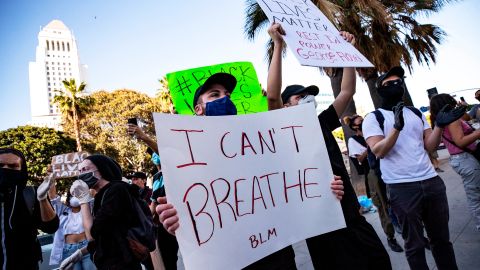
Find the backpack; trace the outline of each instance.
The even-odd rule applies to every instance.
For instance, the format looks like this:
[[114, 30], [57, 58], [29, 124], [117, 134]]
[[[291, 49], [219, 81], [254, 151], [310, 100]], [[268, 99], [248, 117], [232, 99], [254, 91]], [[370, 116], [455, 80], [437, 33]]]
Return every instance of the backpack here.
[[[375, 156], [369, 147], [367, 149], [368, 153], [367, 158], [371, 169], [374, 169], [377, 174], [380, 178], [381, 174], [380, 167], [380, 159]], [[384, 133], [384, 123], [385, 119], [382, 113], [377, 109], [378, 110], [373, 111], [372, 113], [374, 114], [379, 126], [382, 130]], [[416, 108], [412, 106], [404, 106], [407, 108], [420, 118], [423, 124], [422, 112]]]
[[[156, 248], [157, 230], [156, 226], [153, 221], [153, 217], [145, 201], [141, 199], [139, 195], [136, 196], [129, 192], [130, 196], [130, 200], [132, 205], [133, 210], [137, 216], [138, 223], [127, 230], [127, 237], [128, 245], [134, 256], [137, 260], [143, 261], [148, 258], [150, 252], [154, 251]], [[101, 201], [100, 205], [103, 205], [103, 200], [105, 196], [108, 191], [108, 188], [104, 194]], [[138, 193], [138, 190], [133, 191]]]

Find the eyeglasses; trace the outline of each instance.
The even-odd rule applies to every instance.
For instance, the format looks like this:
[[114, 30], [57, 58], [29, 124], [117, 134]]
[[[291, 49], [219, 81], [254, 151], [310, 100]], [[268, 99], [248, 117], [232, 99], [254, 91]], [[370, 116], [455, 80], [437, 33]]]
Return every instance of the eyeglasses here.
[[403, 80], [401, 79], [397, 79], [395, 80], [391, 80], [386, 82], [381, 85], [381, 87], [388, 87], [398, 85], [403, 83]]

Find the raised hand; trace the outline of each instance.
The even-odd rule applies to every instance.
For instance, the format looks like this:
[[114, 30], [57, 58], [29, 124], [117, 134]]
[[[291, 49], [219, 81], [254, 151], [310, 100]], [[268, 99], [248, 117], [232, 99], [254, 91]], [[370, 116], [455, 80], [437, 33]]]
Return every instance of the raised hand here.
[[403, 129], [404, 125], [404, 119], [403, 112], [404, 104], [403, 102], [399, 102], [396, 106], [393, 107], [394, 119], [395, 123], [394, 124], [394, 128], [400, 131]]
[[464, 106], [459, 106], [453, 109], [451, 105], [447, 104], [442, 107], [442, 108], [437, 114], [435, 121], [435, 125], [441, 128], [443, 128], [453, 122], [461, 118], [465, 113], [466, 107]]
[[281, 25], [278, 23], [274, 23], [268, 28], [268, 32], [274, 43], [275, 44], [279, 44], [283, 43], [283, 35], [285, 35], [285, 32]]
[[70, 189], [70, 193], [80, 201], [80, 204], [84, 204], [89, 202], [93, 199], [90, 193], [88, 185], [83, 181], [81, 180], [77, 180], [75, 181], [74, 181]]
[[48, 192], [54, 183], [52, 174], [49, 174], [44, 180], [41, 185], [37, 188], [37, 197], [38, 201], [46, 200]]

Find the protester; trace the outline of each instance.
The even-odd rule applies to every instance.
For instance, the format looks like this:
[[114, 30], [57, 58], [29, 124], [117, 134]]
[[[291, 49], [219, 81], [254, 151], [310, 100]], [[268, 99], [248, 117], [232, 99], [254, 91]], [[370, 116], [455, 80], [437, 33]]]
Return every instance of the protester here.
[[[341, 200], [341, 204], [347, 227], [343, 229], [320, 235], [306, 240], [313, 264], [316, 269], [391, 269], [391, 263], [387, 252], [373, 228], [359, 212], [360, 206], [350, 181], [349, 176], [343, 161], [343, 157], [336, 141], [331, 131], [341, 126], [339, 118], [352, 99], [355, 92], [356, 77], [354, 68], [343, 68], [343, 74], [340, 92], [330, 107], [322, 112], [318, 116], [333, 173], [340, 176], [344, 182], [345, 194]], [[284, 43], [283, 39], [284, 31], [279, 23], [274, 23], [268, 30], [274, 44], [273, 56], [269, 69], [267, 85], [267, 97], [270, 110], [299, 105], [312, 102], [316, 105], [315, 96], [319, 91], [318, 87], [313, 85], [306, 87], [299, 85], [289, 85], [281, 94], [282, 82], [282, 55]], [[354, 44], [355, 40], [352, 34], [341, 32], [341, 36], [348, 42]]]
[[[480, 122], [480, 113], [479, 108], [480, 110], [480, 104], [477, 104], [473, 106], [468, 113], [468, 114], [472, 120], [473, 119], [478, 122], [479, 120]], [[479, 102], [480, 100], [480, 89], [478, 89], [475, 93], [475, 100], [476, 98]]]
[[[164, 227], [162, 226], [158, 216], [155, 212], [155, 208], [157, 205], [157, 198], [165, 196], [165, 190], [163, 180], [163, 176], [161, 168], [160, 156], [154, 151], [151, 156], [152, 163], [156, 166], [158, 172], [153, 175], [153, 185], [150, 208], [154, 216], [154, 221], [159, 225], [157, 233], [158, 234], [157, 243], [166, 270], [177, 270], [178, 251], [179, 247], [175, 236], [168, 233]], [[157, 148], [156, 142], [143, 132], [141, 128], [136, 125], [128, 124], [128, 133], [143, 142], [156, 152]]]
[[146, 185], [147, 180], [147, 176], [145, 173], [141, 172], [136, 172], [131, 175], [132, 184], [133, 184], [139, 187], [140, 198], [141, 197], [149, 206], [151, 202], [151, 200], [150, 199], [152, 195], [152, 189], [151, 189], [147, 186]]
[[51, 177], [47, 176], [43, 182], [36, 191], [33, 187], [26, 186], [28, 177], [26, 160], [22, 152], [11, 148], [0, 148], [0, 194], [1, 210], [0, 214], [1, 222], [1, 226], [0, 235], [2, 247], [0, 251], [0, 264], [2, 269], [38, 269], [38, 262], [42, 260], [42, 253], [40, 244], [37, 238], [38, 230], [41, 230], [46, 233], [54, 233], [57, 229], [59, 225], [59, 220], [47, 197], [47, 193], [51, 183]]
[[[365, 170], [364, 174], [366, 179], [366, 184], [369, 188], [372, 201], [377, 208], [382, 228], [387, 237], [387, 242], [392, 251], [399, 252], [403, 252], [403, 248], [398, 244], [395, 238], [395, 230], [389, 212], [389, 208], [386, 193], [386, 187], [381, 178], [381, 174], [379, 168], [378, 169], [379, 164], [375, 157], [369, 148], [363, 136], [362, 127], [363, 117], [356, 115], [351, 116], [345, 116], [344, 121], [356, 134], [348, 139], [348, 143], [349, 155], [354, 158], [357, 159], [360, 164], [364, 165]], [[373, 162], [372, 167], [368, 164]]]
[[362, 129], [368, 145], [374, 154], [381, 159], [380, 165], [383, 180], [387, 185], [387, 191], [393, 211], [398, 218], [401, 226], [405, 243], [405, 252], [410, 269], [429, 269], [425, 257], [425, 245], [423, 233], [424, 225], [430, 242], [432, 254], [439, 269], [457, 269], [453, 246], [449, 239], [449, 230], [448, 226], [449, 212], [445, 186], [442, 179], [436, 173], [428, 157], [427, 151], [432, 151], [438, 146], [444, 126], [452, 122], [462, 116], [444, 113], [441, 118], [437, 118], [436, 127], [432, 130], [427, 122], [425, 117], [419, 110], [412, 107], [404, 107], [402, 100], [405, 90], [403, 68], [396, 66], [378, 78], [376, 85], [379, 95], [383, 98], [379, 111], [368, 114], [365, 118]]
[[[236, 115], [237, 111], [235, 106], [230, 99], [230, 95], [233, 91], [237, 81], [232, 75], [225, 73], [216, 73], [211, 76], [196, 90], [192, 104], [195, 110], [196, 116], [209, 116], [232, 115]], [[297, 268], [294, 259], [295, 255], [292, 247], [288, 246], [244, 268], [250, 270], [255, 269], [288, 270]], [[174, 235], [179, 226], [179, 218], [176, 210], [172, 205], [167, 203], [165, 197], [160, 197], [157, 202], [161, 203], [157, 207], [157, 212], [160, 216], [160, 220], [167, 231]], [[337, 175], [331, 183], [331, 187], [332, 191], [339, 200], [343, 195], [343, 185], [341, 180]]]
[[366, 194], [368, 198], [371, 198], [371, 195], [368, 175], [370, 168], [367, 156], [368, 153], [366, 143], [362, 135], [361, 130], [361, 124], [363, 120], [362, 116], [356, 115], [351, 116], [345, 116], [343, 119], [345, 124], [349, 126], [356, 134], [350, 137], [347, 142], [349, 155], [351, 161], [356, 169], [359, 176], [364, 176], [364, 181]]
[[[462, 178], [467, 198], [468, 207], [472, 213], [476, 225], [476, 229], [480, 232], [480, 167], [479, 160], [473, 156], [470, 152], [475, 151], [477, 147], [476, 141], [480, 138], [480, 130], [475, 130], [466, 122], [461, 119], [459, 119], [446, 126], [442, 136], [443, 142], [447, 148], [450, 155], [449, 162], [451, 166]], [[434, 124], [441, 110], [445, 106], [450, 106], [450, 108], [455, 108], [456, 102], [454, 98], [447, 94], [438, 94], [430, 99], [430, 109], [432, 126]]]
[[[91, 254], [91, 257], [98, 269], [129, 269], [136, 270], [141, 269], [140, 259], [136, 258], [130, 248], [126, 237], [128, 229], [132, 227], [139, 221], [133, 205], [132, 198], [138, 195], [138, 191], [135, 195], [135, 190], [130, 188], [128, 184], [122, 181], [122, 171], [117, 162], [106, 156], [97, 154], [86, 157], [79, 165], [79, 179], [74, 182], [70, 190], [73, 196], [79, 199], [84, 220], [84, 225], [86, 229], [90, 228], [91, 236], [93, 239], [88, 245], [87, 249], [78, 250], [71, 256], [62, 262], [60, 269], [70, 269], [71, 264], [75, 263], [80, 260], [87, 251]], [[96, 192], [92, 216], [88, 202], [92, 200], [89, 189], [94, 189]]]
[[[48, 194], [52, 205], [60, 221], [59, 227], [54, 236], [53, 247], [50, 256], [50, 265], [55, 265], [60, 263], [63, 259], [67, 258], [77, 251], [87, 246], [88, 242], [87, 235], [83, 226], [83, 220], [79, 200], [68, 193], [65, 203], [62, 203], [61, 198], [57, 193], [54, 179]], [[88, 254], [85, 254], [80, 261], [73, 265], [73, 270], [91, 270], [96, 269]]]

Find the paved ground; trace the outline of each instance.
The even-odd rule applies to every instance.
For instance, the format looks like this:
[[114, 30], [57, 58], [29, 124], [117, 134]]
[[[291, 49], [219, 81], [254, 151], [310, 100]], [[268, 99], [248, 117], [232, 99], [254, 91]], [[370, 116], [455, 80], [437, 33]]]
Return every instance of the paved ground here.
[[[446, 185], [450, 211], [450, 224], [451, 240], [453, 244], [459, 269], [466, 270], [473, 270], [480, 269], [480, 232], [476, 232], [474, 228], [475, 227], [470, 213], [467, 208], [466, 203], [466, 198], [461, 179], [451, 168], [448, 163], [448, 154], [444, 149], [439, 152], [441, 167], [445, 172], [440, 174]], [[389, 253], [394, 270], [405, 270], [409, 269], [404, 253], [396, 253], [391, 251], [388, 247], [386, 241], [386, 237], [381, 227], [377, 213], [368, 213], [365, 216], [375, 229], [382, 240]], [[313, 270], [310, 257], [304, 241], [294, 245], [298, 270]], [[430, 251], [426, 251], [430, 269], [437, 269]], [[400, 235], [397, 235], [398, 242], [403, 246], [403, 241]], [[184, 269], [180, 258], [179, 263], [179, 270]]]

